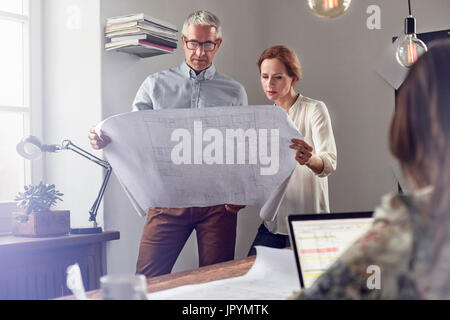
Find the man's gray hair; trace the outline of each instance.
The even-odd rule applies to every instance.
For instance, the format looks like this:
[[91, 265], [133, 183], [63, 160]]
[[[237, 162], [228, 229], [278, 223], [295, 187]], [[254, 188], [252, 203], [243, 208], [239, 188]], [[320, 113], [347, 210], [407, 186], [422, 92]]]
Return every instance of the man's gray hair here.
[[212, 13], [208, 11], [204, 10], [199, 10], [190, 14], [186, 19], [183, 25], [182, 31], [182, 35], [187, 36], [187, 28], [191, 25], [203, 25], [212, 26], [216, 28], [217, 34], [217, 39], [222, 39], [222, 30], [220, 21], [218, 17]]

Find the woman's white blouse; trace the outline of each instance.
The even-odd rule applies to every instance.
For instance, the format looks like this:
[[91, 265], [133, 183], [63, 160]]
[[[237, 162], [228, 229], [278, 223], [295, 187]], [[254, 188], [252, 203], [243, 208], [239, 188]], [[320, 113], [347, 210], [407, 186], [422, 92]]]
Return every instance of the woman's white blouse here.
[[331, 174], [336, 168], [337, 158], [336, 146], [329, 114], [325, 104], [321, 101], [314, 100], [310, 98], [299, 95], [296, 101], [289, 110], [289, 117], [303, 136], [305, 141], [314, 148], [314, 153], [323, 159], [324, 169], [319, 175], [315, 173], [305, 165], [301, 165], [297, 163], [286, 189], [285, 194], [274, 221], [265, 221], [265, 226], [273, 233], [288, 235], [288, 228], [286, 220], [287, 215], [292, 214], [324, 213], [329, 211], [328, 180], [327, 176]]

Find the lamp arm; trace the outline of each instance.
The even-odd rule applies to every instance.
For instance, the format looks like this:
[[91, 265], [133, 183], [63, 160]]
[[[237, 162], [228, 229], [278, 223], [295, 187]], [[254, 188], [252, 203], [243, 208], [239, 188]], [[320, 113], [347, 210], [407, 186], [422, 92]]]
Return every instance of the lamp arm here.
[[112, 167], [108, 162], [97, 157], [83, 149], [82, 149], [74, 144], [69, 140], [64, 140], [61, 146], [61, 149], [71, 150], [72, 151], [97, 164], [101, 166], [107, 170], [101, 187], [99, 191], [98, 195], [94, 203], [89, 212], [90, 216], [89, 221], [92, 221], [94, 223], [94, 227], [98, 227], [97, 226], [96, 218], [98, 209], [104, 193], [112, 171]]
[[97, 197], [94, 203], [89, 212], [90, 216], [89, 221], [91, 221], [94, 223], [94, 227], [97, 227], [96, 216], [97, 216], [97, 212], [105, 190], [112, 171], [112, 167], [110, 166], [109, 166], [105, 175], [102, 185], [100, 189]]
[[63, 149], [70, 150], [86, 158], [91, 161], [96, 163], [106, 169], [108, 169], [110, 166], [108, 162], [99, 158], [74, 144], [69, 140], [65, 140], [62, 142], [61, 149]]

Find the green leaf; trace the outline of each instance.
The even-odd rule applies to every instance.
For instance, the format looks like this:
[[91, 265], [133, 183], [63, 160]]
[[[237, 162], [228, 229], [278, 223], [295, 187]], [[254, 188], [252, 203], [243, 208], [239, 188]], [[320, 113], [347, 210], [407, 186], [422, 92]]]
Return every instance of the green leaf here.
[[24, 186], [25, 192], [19, 192], [17, 196], [13, 199], [19, 207], [25, 210], [26, 213], [45, 211], [58, 202], [56, 201], [62, 201], [63, 193], [60, 193], [56, 188], [54, 184], [45, 184], [41, 181], [38, 185], [32, 185]]

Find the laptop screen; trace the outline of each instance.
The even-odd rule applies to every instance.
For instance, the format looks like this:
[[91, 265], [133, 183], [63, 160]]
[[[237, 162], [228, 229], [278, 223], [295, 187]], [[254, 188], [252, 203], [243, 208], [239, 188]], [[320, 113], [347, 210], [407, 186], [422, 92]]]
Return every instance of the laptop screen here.
[[373, 220], [372, 216], [373, 212], [356, 212], [354, 213], [336, 213], [324, 214], [292, 215], [288, 216], [288, 220], [291, 242], [295, 255], [301, 288], [308, 288], [350, 245], [364, 234], [369, 228]]

